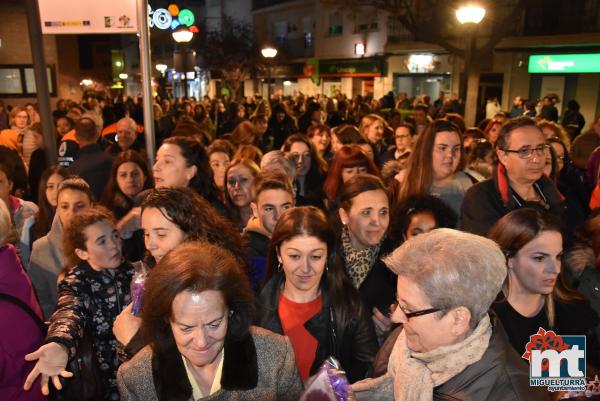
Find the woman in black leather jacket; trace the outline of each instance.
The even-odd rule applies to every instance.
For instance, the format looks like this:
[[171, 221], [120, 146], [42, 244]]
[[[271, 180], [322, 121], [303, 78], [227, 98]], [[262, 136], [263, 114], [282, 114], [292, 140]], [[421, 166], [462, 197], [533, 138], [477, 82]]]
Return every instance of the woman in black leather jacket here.
[[370, 315], [363, 306], [356, 290], [342, 270], [333, 241], [334, 235], [323, 212], [312, 206], [289, 209], [283, 214], [274, 229], [268, 254], [266, 284], [260, 295], [260, 315], [258, 325], [289, 337], [296, 355], [296, 362], [303, 380], [314, 374], [330, 355], [338, 359], [350, 382], [364, 378], [377, 350], [377, 342]]

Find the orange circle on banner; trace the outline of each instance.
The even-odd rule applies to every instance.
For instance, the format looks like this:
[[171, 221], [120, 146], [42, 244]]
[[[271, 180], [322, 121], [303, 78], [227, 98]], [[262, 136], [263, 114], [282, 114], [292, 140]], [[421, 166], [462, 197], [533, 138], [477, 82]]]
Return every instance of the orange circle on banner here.
[[189, 28], [191, 32], [196, 33], [200, 32], [199, 31], [199, 29], [194, 25]]
[[172, 16], [177, 16], [179, 13], [179, 9], [177, 5], [173, 4], [172, 4], [168, 6], [168, 10]]

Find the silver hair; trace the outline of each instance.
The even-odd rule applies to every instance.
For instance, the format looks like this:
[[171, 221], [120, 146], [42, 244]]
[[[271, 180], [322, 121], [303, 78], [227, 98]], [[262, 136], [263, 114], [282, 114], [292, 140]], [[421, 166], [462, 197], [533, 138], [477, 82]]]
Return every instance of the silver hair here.
[[274, 150], [269, 152], [265, 154], [261, 160], [260, 167], [263, 172], [270, 170], [277, 170], [282, 172], [287, 175], [292, 182], [295, 178], [296, 172], [296, 166], [295, 162], [291, 160], [286, 157], [284, 152], [278, 150]]
[[470, 327], [474, 328], [485, 315], [500, 291], [507, 274], [506, 259], [498, 245], [492, 240], [477, 235], [450, 229], [443, 228], [413, 237], [384, 259], [386, 266], [398, 275], [407, 278], [416, 284], [429, 300], [432, 306], [443, 311], [462, 306], [467, 308], [471, 314]]
[[131, 130], [136, 133], [137, 125], [134, 119], [130, 117], [124, 117], [117, 121], [117, 125], [122, 122], [127, 123], [129, 126], [130, 130]]

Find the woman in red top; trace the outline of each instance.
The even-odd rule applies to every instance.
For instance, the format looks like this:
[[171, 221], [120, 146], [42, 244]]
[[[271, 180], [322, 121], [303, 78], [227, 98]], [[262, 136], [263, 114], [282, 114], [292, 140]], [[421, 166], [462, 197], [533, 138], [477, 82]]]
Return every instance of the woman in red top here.
[[359, 295], [342, 270], [333, 242], [335, 236], [323, 212], [312, 206], [289, 209], [281, 216], [273, 232], [268, 255], [266, 282], [260, 297], [261, 314], [258, 325], [289, 337], [295, 352], [296, 361], [301, 377], [305, 380], [316, 371], [329, 356], [338, 358], [351, 383], [364, 378], [377, 350], [377, 343], [373, 326], [369, 314], [362, 306]]

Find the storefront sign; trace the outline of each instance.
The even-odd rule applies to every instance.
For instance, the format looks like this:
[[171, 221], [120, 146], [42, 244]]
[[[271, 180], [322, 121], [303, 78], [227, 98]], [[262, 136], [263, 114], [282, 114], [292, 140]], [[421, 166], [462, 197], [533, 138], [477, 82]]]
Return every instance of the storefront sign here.
[[136, 0], [112, 0], [92, 1], [70, 0], [38, 0], [42, 30], [42, 34], [81, 34], [114, 33], [136, 33], [138, 29], [136, 9]]
[[377, 77], [385, 75], [385, 63], [383, 59], [373, 59], [339, 60], [320, 60], [319, 64], [320, 76], [323, 77]]
[[528, 73], [596, 73], [600, 72], [600, 54], [561, 54], [559, 55], [533, 55], [529, 57], [529, 62]]
[[411, 54], [408, 59], [406, 65], [408, 70], [412, 73], [429, 73], [434, 71], [436, 67], [436, 63], [435, 59], [433, 54]]

